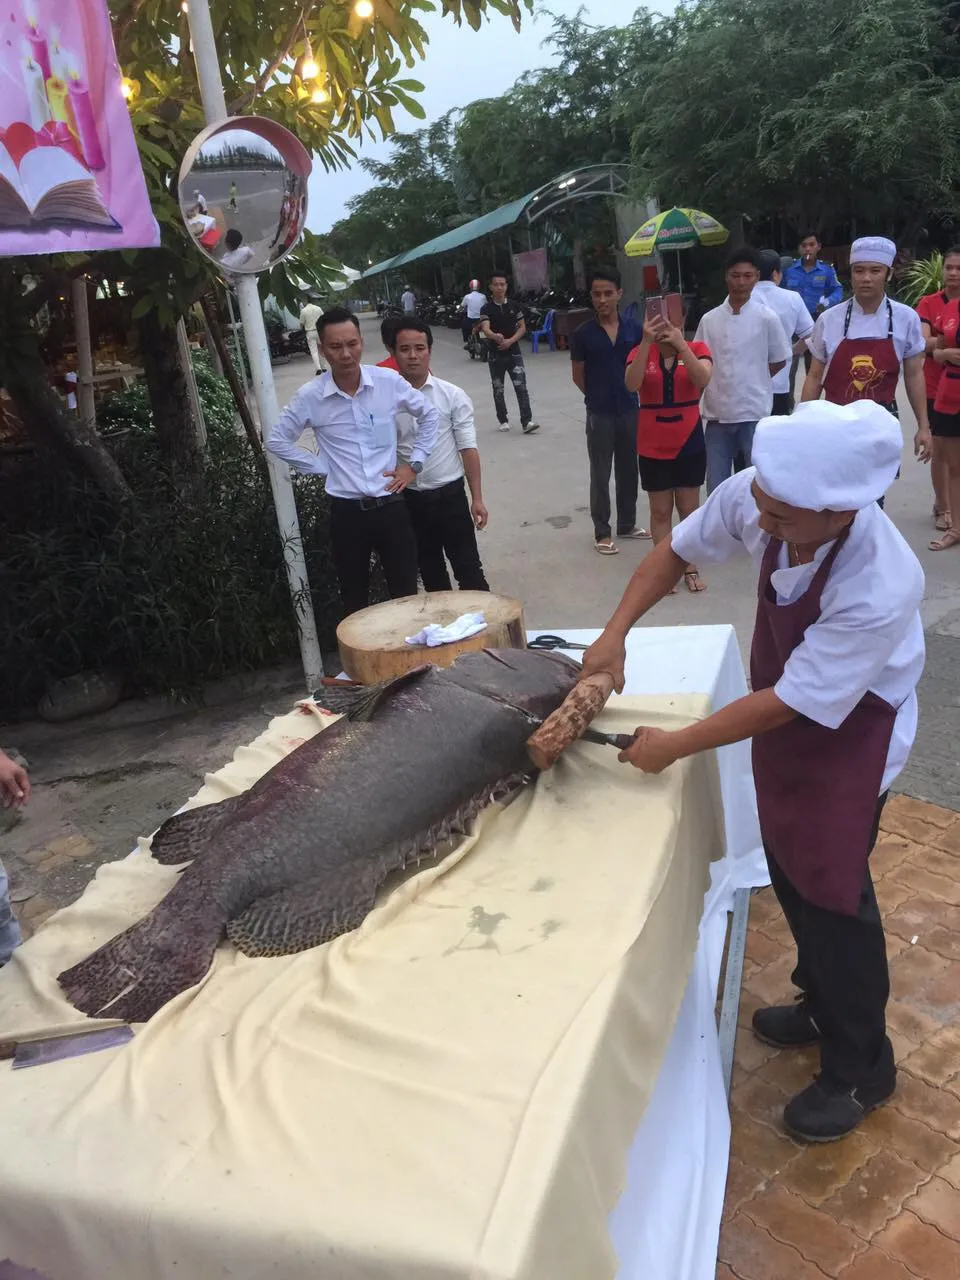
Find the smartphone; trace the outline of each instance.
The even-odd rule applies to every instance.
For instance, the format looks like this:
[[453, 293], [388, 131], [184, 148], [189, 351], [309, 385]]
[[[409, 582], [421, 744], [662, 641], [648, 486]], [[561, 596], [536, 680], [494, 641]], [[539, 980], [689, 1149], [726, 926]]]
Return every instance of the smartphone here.
[[645, 314], [646, 319], [662, 318], [669, 324], [682, 330], [683, 326], [683, 305], [681, 296], [677, 293], [672, 293], [665, 295], [654, 295], [646, 297]]

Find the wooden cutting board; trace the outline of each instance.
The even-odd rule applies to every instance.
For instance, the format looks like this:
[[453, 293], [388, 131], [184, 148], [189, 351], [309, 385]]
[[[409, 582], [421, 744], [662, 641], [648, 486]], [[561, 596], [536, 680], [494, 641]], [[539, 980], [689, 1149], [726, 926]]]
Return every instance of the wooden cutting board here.
[[[522, 604], [518, 599], [486, 592], [452, 590], [417, 595], [391, 600], [366, 608], [346, 617], [336, 630], [342, 668], [352, 679], [368, 684], [393, 678], [425, 662], [447, 667], [462, 653], [487, 648], [524, 648], [526, 641]], [[416, 634], [429, 624], [448, 625], [465, 612], [483, 612], [487, 623], [484, 631], [460, 641], [431, 648], [405, 645], [405, 636]]]

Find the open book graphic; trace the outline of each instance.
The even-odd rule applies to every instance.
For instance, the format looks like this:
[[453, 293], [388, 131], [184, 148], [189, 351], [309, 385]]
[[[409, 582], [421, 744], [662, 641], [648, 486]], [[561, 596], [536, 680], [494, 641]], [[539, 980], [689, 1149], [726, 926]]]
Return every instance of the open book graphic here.
[[72, 226], [113, 230], [122, 229], [106, 208], [95, 181], [89, 172], [74, 156], [56, 146], [37, 146], [23, 154], [18, 165], [5, 145], [0, 142], [0, 231], [13, 228], [53, 226]]

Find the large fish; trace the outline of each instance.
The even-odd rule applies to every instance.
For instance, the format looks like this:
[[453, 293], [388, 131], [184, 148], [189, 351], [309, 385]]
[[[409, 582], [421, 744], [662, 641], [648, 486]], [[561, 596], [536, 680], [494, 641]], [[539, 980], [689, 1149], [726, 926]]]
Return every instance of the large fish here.
[[285, 955], [318, 945], [360, 925], [388, 876], [414, 861], [428, 857], [494, 799], [503, 798], [523, 785], [534, 773], [524, 748], [532, 729], [559, 705], [576, 680], [579, 666], [558, 654], [511, 649], [466, 653], [448, 670], [426, 666], [371, 690], [341, 720], [289, 754], [242, 795], [172, 817], [155, 834], [151, 853], [161, 864], [193, 862], [151, 914], [58, 977], [67, 998], [84, 1013], [135, 1021], [146, 1020], [172, 997], [202, 980], [225, 933], [245, 955]]

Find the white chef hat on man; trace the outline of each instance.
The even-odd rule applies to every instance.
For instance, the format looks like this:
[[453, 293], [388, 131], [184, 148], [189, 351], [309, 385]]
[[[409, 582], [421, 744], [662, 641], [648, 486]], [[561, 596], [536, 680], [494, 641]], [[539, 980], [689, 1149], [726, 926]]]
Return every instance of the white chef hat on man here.
[[894, 242], [884, 237], [874, 236], [859, 238], [852, 243], [850, 254], [850, 264], [854, 265], [858, 263], [876, 263], [892, 268], [897, 252], [897, 248]]
[[887, 409], [872, 401], [859, 401], [843, 406], [820, 400], [801, 404], [791, 416], [768, 417], [757, 424], [752, 453], [757, 485], [770, 497], [792, 506], [814, 510], [850, 511], [863, 509], [883, 496], [896, 477], [901, 462], [902, 434], [899, 422]]

